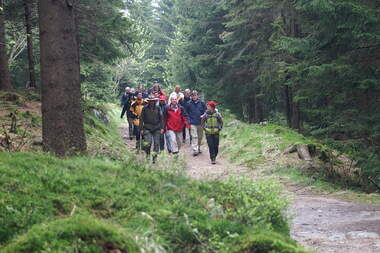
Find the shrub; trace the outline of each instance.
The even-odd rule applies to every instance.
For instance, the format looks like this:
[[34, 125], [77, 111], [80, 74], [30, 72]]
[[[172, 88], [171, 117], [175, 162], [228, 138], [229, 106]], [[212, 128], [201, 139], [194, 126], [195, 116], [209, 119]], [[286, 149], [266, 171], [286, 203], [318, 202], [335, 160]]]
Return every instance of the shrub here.
[[117, 226], [96, 219], [88, 216], [75, 216], [73, 217], [56, 220], [49, 223], [38, 224], [34, 226], [25, 234], [17, 238], [5, 248], [3, 252], [5, 253], [53, 252], [81, 252], [85, 253], [108, 252], [119, 250], [118, 252], [129, 252], [127, 253], [140, 252], [136, 244], [127, 233]]

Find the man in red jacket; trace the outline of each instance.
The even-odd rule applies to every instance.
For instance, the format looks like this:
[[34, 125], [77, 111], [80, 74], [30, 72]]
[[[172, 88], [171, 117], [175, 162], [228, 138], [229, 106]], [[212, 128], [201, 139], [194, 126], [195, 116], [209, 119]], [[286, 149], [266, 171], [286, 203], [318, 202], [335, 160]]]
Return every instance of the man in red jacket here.
[[166, 134], [170, 143], [171, 150], [173, 154], [177, 154], [181, 146], [182, 132], [184, 126], [190, 128], [185, 110], [182, 106], [178, 104], [178, 98], [173, 96], [170, 99], [170, 105], [167, 106], [164, 114], [166, 130], [167, 130]]

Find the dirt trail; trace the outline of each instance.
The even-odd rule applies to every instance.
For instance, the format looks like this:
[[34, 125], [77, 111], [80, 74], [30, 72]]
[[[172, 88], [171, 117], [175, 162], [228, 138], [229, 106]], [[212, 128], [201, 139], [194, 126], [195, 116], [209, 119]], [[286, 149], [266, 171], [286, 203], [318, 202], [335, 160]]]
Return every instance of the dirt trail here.
[[[289, 214], [291, 218], [291, 234], [293, 238], [306, 248], [319, 253], [325, 253], [329, 252], [340, 253], [376, 253], [380, 252], [380, 206], [373, 206], [344, 201], [328, 196], [314, 193], [299, 187], [287, 185], [286, 188], [289, 192], [293, 201], [290, 207]], [[247, 176], [255, 179], [259, 176], [258, 172], [249, 168], [232, 164], [226, 159], [219, 157], [216, 165], [212, 165], [208, 156], [208, 151], [206, 145], [202, 148], [203, 153], [194, 158], [191, 154], [191, 148], [189, 144], [185, 144], [180, 152], [184, 153], [184, 158], [186, 162], [186, 174], [191, 178], [203, 180], [222, 180], [230, 176]]]

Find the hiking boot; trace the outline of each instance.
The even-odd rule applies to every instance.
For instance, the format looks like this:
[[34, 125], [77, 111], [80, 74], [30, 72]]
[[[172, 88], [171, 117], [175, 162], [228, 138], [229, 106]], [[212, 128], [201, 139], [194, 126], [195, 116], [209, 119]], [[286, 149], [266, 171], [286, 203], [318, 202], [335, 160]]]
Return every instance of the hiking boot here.
[[200, 148], [198, 150], [199, 155], [200, 154], [202, 153], [202, 152]]
[[211, 162], [211, 164], [216, 164], [216, 160], [214, 159], [212, 159]]
[[193, 152], [193, 155], [194, 157], [198, 155], [198, 153], [197, 152]]
[[157, 156], [153, 156], [152, 160], [152, 164], [155, 164], [157, 159]]

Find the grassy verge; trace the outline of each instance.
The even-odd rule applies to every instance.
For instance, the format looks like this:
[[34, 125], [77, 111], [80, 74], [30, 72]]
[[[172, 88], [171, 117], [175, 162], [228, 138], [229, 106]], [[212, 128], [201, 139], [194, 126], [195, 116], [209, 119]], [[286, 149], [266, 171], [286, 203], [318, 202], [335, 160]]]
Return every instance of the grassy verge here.
[[304, 252], [289, 237], [288, 223], [284, 214], [288, 202], [281, 197], [282, 188], [273, 181], [252, 181], [241, 179], [233, 179], [223, 182], [203, 182], [193, 181], [178, 174], [150, 168], [135, 162], [132, 155], [128, 154], [118, 136], [116, 124], [111, 122], [106, 125], [91, 115], [87, 115], [86, 130], [90, 145], [103, 149], [96, 153], [90, 152], [89, 156], [60, 159], [45, 154], [14, 152], [0, 152], [0, 248], [1, 252], [79, 252], [110, 252], [115, 249], [121, 252]]
[[299, 144], [307, 145], [311, 144], [316, 145], [321, 149], [332, 150], [332, 148], [320, 143], [314, 139], [305, 137], [290, 129], [272, 124], [261, 125], [253, 124], [249, 124], [238, 121], [228, 111], [224, 113], [226, 126], [222, 133], [223, 141], [221, 142], [223, 154], [235, 163], [249, 167], [260, 172], [264, 175], [273, 175], [285, 182], [291, 184], [295, 183], [301, 186], [311, 187], [316, 191], [335, 193], [345, 198], [353, 200], [380, 204], [380, 195], [375, 193], [369, 194], [363, 193], [360, 188], [354, 187], [348, 183], [342, 178], [330, 177], [328, 169], [324, 169], [323, 164], [316, 168], [305, 167], [306, 162], [298, 158], [298, 154], [291, 154], [285, 155], [281, 153], [288, 147], [292, 145]]

